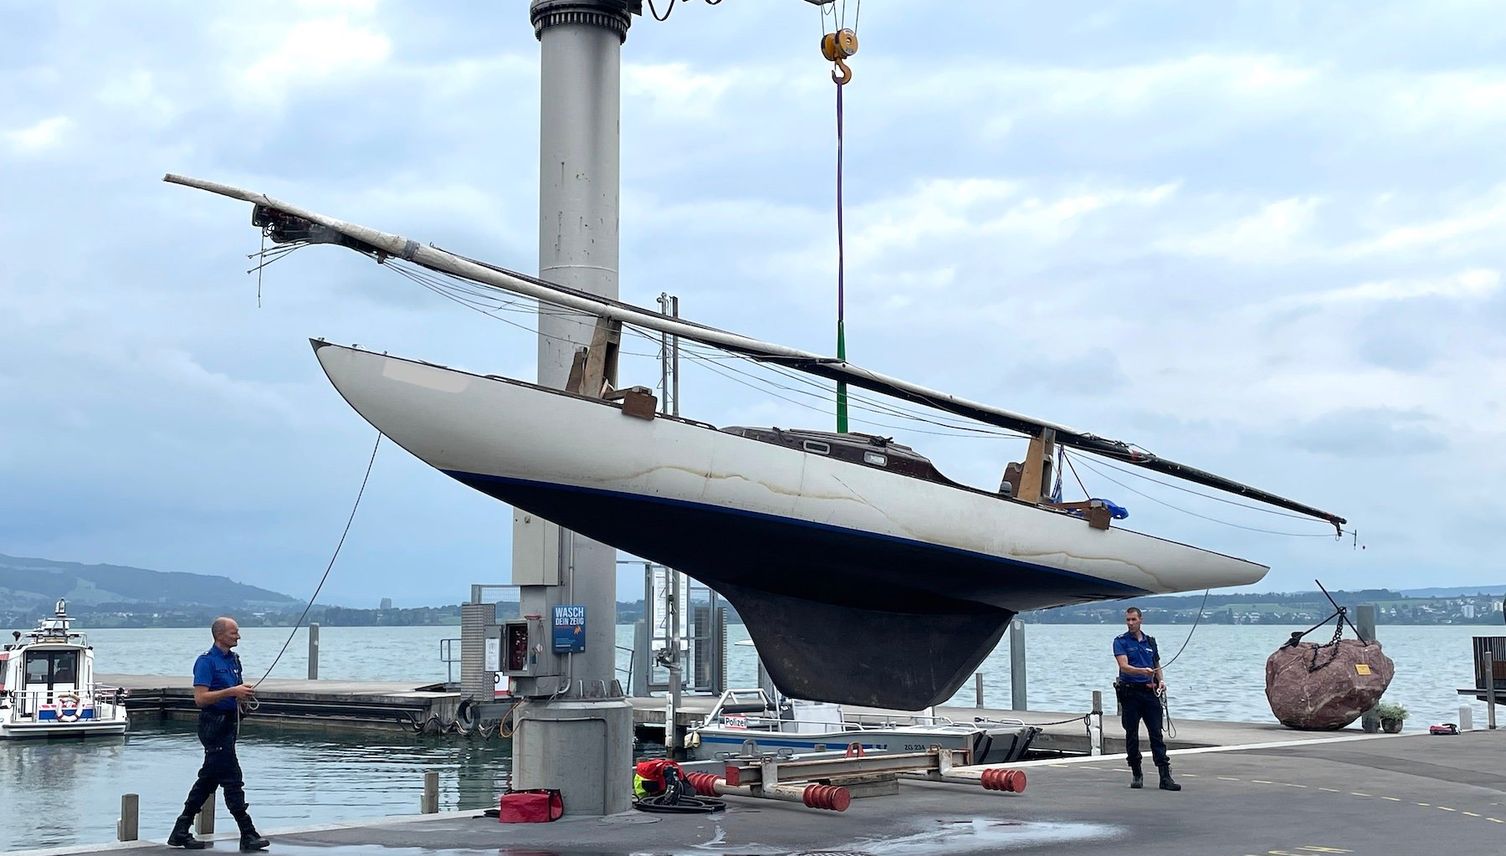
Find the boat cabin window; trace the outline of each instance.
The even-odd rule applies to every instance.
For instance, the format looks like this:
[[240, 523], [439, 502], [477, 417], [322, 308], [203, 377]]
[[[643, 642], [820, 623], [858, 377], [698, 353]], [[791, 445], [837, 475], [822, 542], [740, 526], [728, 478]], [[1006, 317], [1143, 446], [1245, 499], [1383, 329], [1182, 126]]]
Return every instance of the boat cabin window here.
[[863, 456], [864, 462], [872, 465], [883, 466], [887, 466], [887, 456], [874, 452], [865, 452]]
[[830, 454], [830, 447], [828, 443], [810, 440], [805, 440], [803, 446], [805, 451], [817, 454], [826, 455]]
[[78, 652], [74, 651], [27, 652], [25, 664], [25, 683], [29, 685], [50, 686], [58, 684], [77, 684], [77, 674]]

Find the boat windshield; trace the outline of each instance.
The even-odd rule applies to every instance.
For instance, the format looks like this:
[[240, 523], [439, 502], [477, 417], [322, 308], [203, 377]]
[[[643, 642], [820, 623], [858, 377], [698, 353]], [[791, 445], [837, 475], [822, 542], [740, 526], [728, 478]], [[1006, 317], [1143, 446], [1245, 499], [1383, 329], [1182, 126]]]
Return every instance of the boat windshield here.
[[33, 651], [27, 653], [25, 664], [25, 681], [27, 685], [51, 686], [59, 684], [73, 684], [77, 682], [78, 668], [78, 651]]

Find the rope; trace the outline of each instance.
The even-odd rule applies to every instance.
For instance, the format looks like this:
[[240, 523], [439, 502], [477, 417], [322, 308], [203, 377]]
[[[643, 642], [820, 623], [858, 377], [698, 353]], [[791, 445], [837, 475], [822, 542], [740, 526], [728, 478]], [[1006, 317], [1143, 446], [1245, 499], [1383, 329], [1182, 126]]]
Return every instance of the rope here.
[[[283, 645], [264, 675], [253, 684], [253, 688], [260, 685], [270, 674], [302, 625], [323, 586], [327, 580], [349, 532], [369, 479], [382, 436], [379, 431], [371, 453], [361, 485], [339, 540], [320, 580], [303, 611], [295, 623]], [[256, 710], [253, 701], [253, 706], [249, 706], [247, 710]]]
[[1205, 593], [1202, 602], [1200, 606], [1198, 615], [1194, 623], [1182, 645], [1174, 656], [1165, 664], [1161, 666], [1162, 669], [1169, 668], [1186, 648], [1202, 617], [1211, 588], [1205, 589]]

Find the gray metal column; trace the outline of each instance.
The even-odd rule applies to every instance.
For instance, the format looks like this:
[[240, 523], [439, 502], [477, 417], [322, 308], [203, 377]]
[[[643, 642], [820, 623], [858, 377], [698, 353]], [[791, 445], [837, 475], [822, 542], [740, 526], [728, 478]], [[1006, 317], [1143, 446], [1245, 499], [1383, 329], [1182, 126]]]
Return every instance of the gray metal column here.
[[[1364, 641], [1376, 641], [1376, 606], [1372, 604], [1363, 604], [1356, 607], [1356, 629]], [[1366, 733], [1378, 733], [1380, 729], [1380, 720], [1373, 707], [1364, 713], [1361, 720], [1362, 728]]]
[[308, 662], [307, 675], [309, 680], [318, 680], [319, 662], [319, 655], [320, 625], [316, 622], [308, 625]]
[[1011, 669], [1011, 688], [1012, 710], [1027, 711], [1027, 686], [1025, 632], [1025, 626], [1017, 619], [1011, 622], [1009, 629], [1009, 645]]
[[[615, 679], [615, 550], [548, 524], [540, 538], [537, 520], [529, 533], [515, 514], [514, 537], [557, 544], [558, 575], [542, 585], [524, 584], [519, 593], [522, 614], [536, 616], [544, 638], [534, 640], [539, 662], [536, 676], [518, 682], [520, 691], [536, 700], [518, 711], [514, 741], [514, 787], [559, 787], [572, 814], [612, 814], [631, 808], [632, 709], [622, 698]], [[541, 46], [539, 264], [541, 278], [607, 297], [618, 297], [620, 54], [634, 11], [641, 11], [641, 0], [532, 0], [529, 14]], [[538, 380], [541, 385], [564, 388], [576, 350], [590, 344], [596, 318], [539, 307]], [[586, 607], [585, 650], [567, 656], [554, 654], [547, 638], [554, 606], [567, 603]], [[515, 566], [515, 582], [523, 583], [534, 574], [531, 568], [521, 579]]]

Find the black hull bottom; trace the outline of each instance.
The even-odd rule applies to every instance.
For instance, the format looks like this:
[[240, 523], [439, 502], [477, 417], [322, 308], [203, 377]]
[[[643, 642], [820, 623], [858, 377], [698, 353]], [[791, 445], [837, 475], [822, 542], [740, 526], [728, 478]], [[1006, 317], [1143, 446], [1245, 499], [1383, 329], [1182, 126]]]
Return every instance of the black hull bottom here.
[[909, 710], [945, 703], [996, 645], [1018, 609], [1141, 594], [1141, 590], [1092, 578], [945, 547], [732, 509], [549, 484], [450, 472], [451, 476], [476, 489], [601, 542], [683, 571], [727, 597], [742, 617], [767, 669], [781, 691], [799, 698]]

